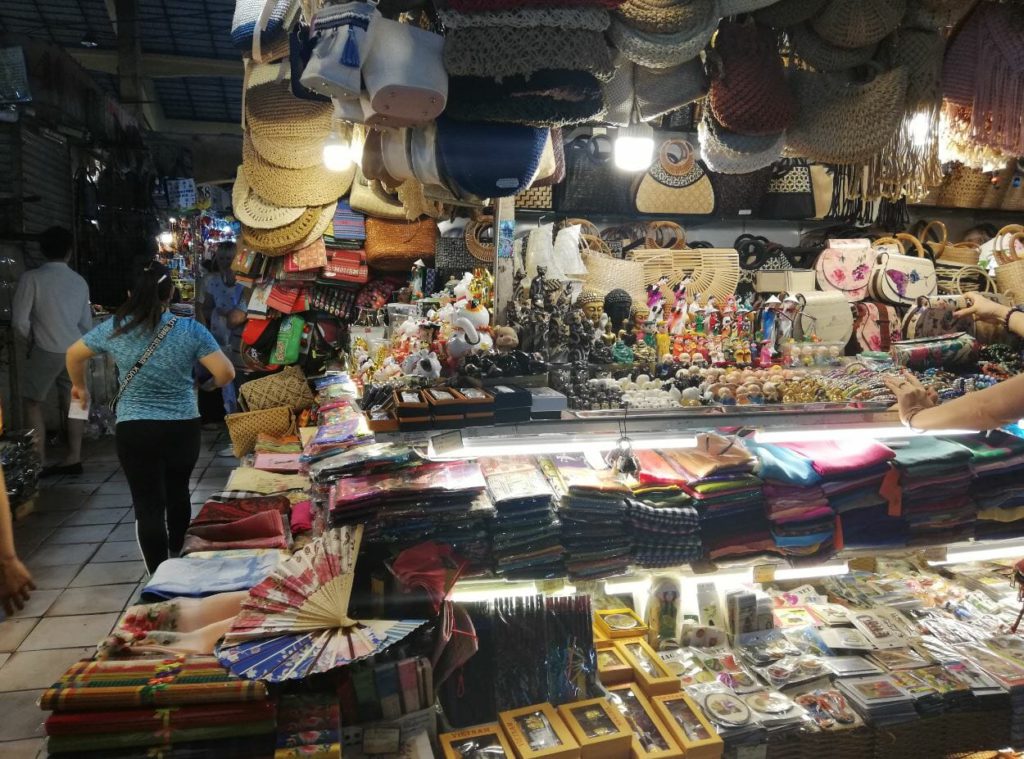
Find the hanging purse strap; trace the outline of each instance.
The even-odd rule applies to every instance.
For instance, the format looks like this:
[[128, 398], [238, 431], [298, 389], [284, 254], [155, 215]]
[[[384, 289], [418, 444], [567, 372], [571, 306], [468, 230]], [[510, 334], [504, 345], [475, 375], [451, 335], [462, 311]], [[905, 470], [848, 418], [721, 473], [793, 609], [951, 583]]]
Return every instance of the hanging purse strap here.
[[109, 403], [110, 412], [116, 413], [118, 403], [132, 381], [142, 368], [150, 359], [177, 322], [178, 317], [172, 317], [162, 326], [133, 367], [129, 370], [114, 396]]

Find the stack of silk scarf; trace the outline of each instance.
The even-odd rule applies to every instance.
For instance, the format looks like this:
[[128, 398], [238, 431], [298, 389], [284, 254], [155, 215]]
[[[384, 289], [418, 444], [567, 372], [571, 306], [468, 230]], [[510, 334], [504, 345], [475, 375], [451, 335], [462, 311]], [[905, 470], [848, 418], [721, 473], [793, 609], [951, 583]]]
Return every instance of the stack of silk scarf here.
[[340, 708], [337, 694], [304, 693], [283, 695], [278, 703], [277, 725], [277, 748], [273, 759], [289, 759], [301, 757], [340, 757]]
[[562, 528], [562, 543], [566, 549], [565, 564], [570, 578], [574, 580], [594, 579], [623, 573], [629, 565], [632, 545], [627, 517], [628, 498], [631, 492], [620, 476], [601, 462], [596, 466], [584, 456], [570, 454], [543, 458], [541, 464], [558, 498], [558, 513]]
[[960, 436], [948, 440], [969, 449], [971, 456], [971, 467], [974, 477], [971, 492], [978, 509], [974, 535], [979, 538], [998, 537], [1020, 533], [1024, 518], [1024, 440], [1012, 434], [1000, 430], [978, 435]]
[[575, 0], [568, 2], [541, 0], [447, 0], [439, 4], [439, 16], [445, 28], [444, 63], [449, 76], [449, 96], [445, 114], [458, 120], [504, 122], [549, 126], [578, 124], [593, 120], [604, 108], [601, 83], [614, 75], [611, 52], [604, 35], [611, 22], [607, 8], [621, 4], [621, 0]]
[[739, 440], [714, 434], [699, 435], [696, 448], [663, 451], [660, 456], [682, 476], [682, 489], [689, 494], [700, 516], [700, 531], [704, 554], [708, 559], [736, 558], [777, 551], [765, 516], [761, 479], [753, 473], [757, 461]]
[[50, 755], [102, 759], [122, 757], [217, 757], [221, 759], [272, 758], [275, 741], [276, 709], [263, 683], [235, 678], [212, 657], [180, 655], [171, 658], [85, 661], [72, 665], [58, 682], [42, 693], [40, 708], [53, 712], [46, 720], [47, 746]]
[[636, 453], [639, 470], [628, 512], [633, 534], [633, 560], [636, 565], [649, 568], [673, 566], [698, 560], [702, 554], [700, 530], [700, 518], [689, 493], [683, 489], [689, 479], [663, 455], [654, 451], [640, 451]]
[[[831, 508], [840, 517], [837, 526], [836, 547], [862, 548], [906, 545], [906, 524], [897, 514], [890, 515], [890, 498], [883, 493], [886, 477], [895, 478], [891, 471], [890, 462], [896, 455], [888, 448], [873, 441], [825, 441], [802, 443], [783, 443], [778, 446], [808, 460], [816, 473], [821, 476], [820, 486]], [[893, 479], [888, 482], [898, 491], [898, 483]]]
[[487, 492], [494, 505], [496, 514], [492, 524], [492, 545], [494, 568], [498, 575], [512, 579], [537, 579], [557, 576], [564, 573], [563, 555], [564, 549], [561, 540], [561, 524], [555, 512], [554, 491], [534, 457], [483, 458], [479, 461], [487, 483]]
[[795, 452], [779, 446], [760, 444], [749, 444], [758, 461], [758, 474], [764, 481], [765, 512], [771, 524], [773, 538], [780, 553], [794, 557], [810, 557], [829, 552], [834, 544], [835, 514], [821, 486], [823, 478], [814, 468], [810, 460]]
[[973, 535], [976, 507], [970, 493], [972, 488], [971, 451], [962, 445], [933, 438], [911, 438], [895, 450], [894, 468], [899, 472], [901, 493], [902, 515], [908, 526], [908, 543], [912, 545], [942, 544], [970, 539]]

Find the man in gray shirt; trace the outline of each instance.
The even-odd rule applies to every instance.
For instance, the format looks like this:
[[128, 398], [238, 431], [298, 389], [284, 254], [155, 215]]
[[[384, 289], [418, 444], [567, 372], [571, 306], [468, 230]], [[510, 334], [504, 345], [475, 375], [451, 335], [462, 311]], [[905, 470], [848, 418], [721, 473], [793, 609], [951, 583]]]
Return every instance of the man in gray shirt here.
[[[13, 325], [16, 332], [26, 343], [26, 356], [19, 366], [19, 388], [24, 404], [27, 424], [34, 429], [34, 440], [41, 459], [45, 464], [45, 432], [44, 403], [55, 383], [62, 391], [62, 402], [70, 399], [70, 381], [65, 368], [65, 354], [67, 349], [93, 327], [87, 282], [67, 265], [74, 245], [70, 230], [52, 226], [39, 236], [40, 247], [46, 262], [37, 269], [26, 271], [19, 280], [13, 303]], [[81, 446], [85, 422], [78, 419], [68, 419], [68, 454], [62, 463], [45, 467], [42, 475], [77, 474], [82, 473]]]

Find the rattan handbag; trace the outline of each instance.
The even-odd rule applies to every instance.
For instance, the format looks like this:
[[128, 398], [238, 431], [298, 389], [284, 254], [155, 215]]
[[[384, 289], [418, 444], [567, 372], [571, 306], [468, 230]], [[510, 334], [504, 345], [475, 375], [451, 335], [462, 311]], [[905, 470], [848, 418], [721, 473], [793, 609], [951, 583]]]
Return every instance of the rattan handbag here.
[[365, 247], [368, 265], [373, 268], [384, 271], [403, 271], [409, 268], [419, 259], [434, 259], [438, 229], [436, 223], [431, 219], [406, 222], [368, 217], [366, 221], [366, 236]]
[[280, 406], [274, 408], [229, 414], [225, 417], [235, 456], [241, 458], [253, 451], [259, 434], [264, 433], [275, 436], [282, 436], [293, 432], [295, 422], [292, 408], [288, 406]]
[[662, 143], [658, 156], [638, 185], [635, 197], [635, 206], [638, 213], [669, 214], [710, 215], [716, 211], [716, 196], [710, 179], [691, 144], [684, 139], [669, 139]]
[[275, 374], [242, 384], [239, 391], [240, 405], [243, 411], [260, 411], [287, 406], [297, 412], [313, 406], [314, 396], [308, 385], [305, 375], [300, 367], [292, 365]]
[[493, 266], [496, 252], [496, 246], [494, 220], [493, 216], [481, 216], [471, 221], [466, 227], [464, 234], [469, 255], [476, 260], [476, 267], [485, 266], [489, 268]]
[[1010, 233], [1008, 241], [1006, 239], [1006, 226], [997, 237], [998, 243], [994, 252], [994, 256], [998, 265], [995, 272], [998, 290], [1009, 298], [1013, 305], [1024, 304], [1024, 258], [1020, 258], [1016, 250], [1016, 244], [1018, 240], [1024, 241], [1024, 232], [1017, 231]]
[[[629, 293], [635, 302], [646, 299], [643, 265], [638, 262], [614, 258], [610, 253], [591, 248], [583, 252], [583, 258], [587, 268], [585, 287], [594, 289], [605, 294], [614, 289], [622, 289]], [[600, 241], [599, 237], [592, 242]]]

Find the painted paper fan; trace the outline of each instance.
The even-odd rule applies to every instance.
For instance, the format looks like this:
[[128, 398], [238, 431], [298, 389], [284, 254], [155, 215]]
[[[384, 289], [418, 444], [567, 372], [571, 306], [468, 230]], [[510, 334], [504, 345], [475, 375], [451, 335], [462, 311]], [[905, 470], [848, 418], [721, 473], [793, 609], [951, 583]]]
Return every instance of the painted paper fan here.
[[321, 673], [373, 655], [403, 639], [427, 620], [353, 620], [348, 615], [355, 566], [364, 526], [349, 525], [341, 528], [332, 529], [281, 564], [265, 579], [251, 589], [218, 651], [219, 660], [237, 676], [275, 682]]

